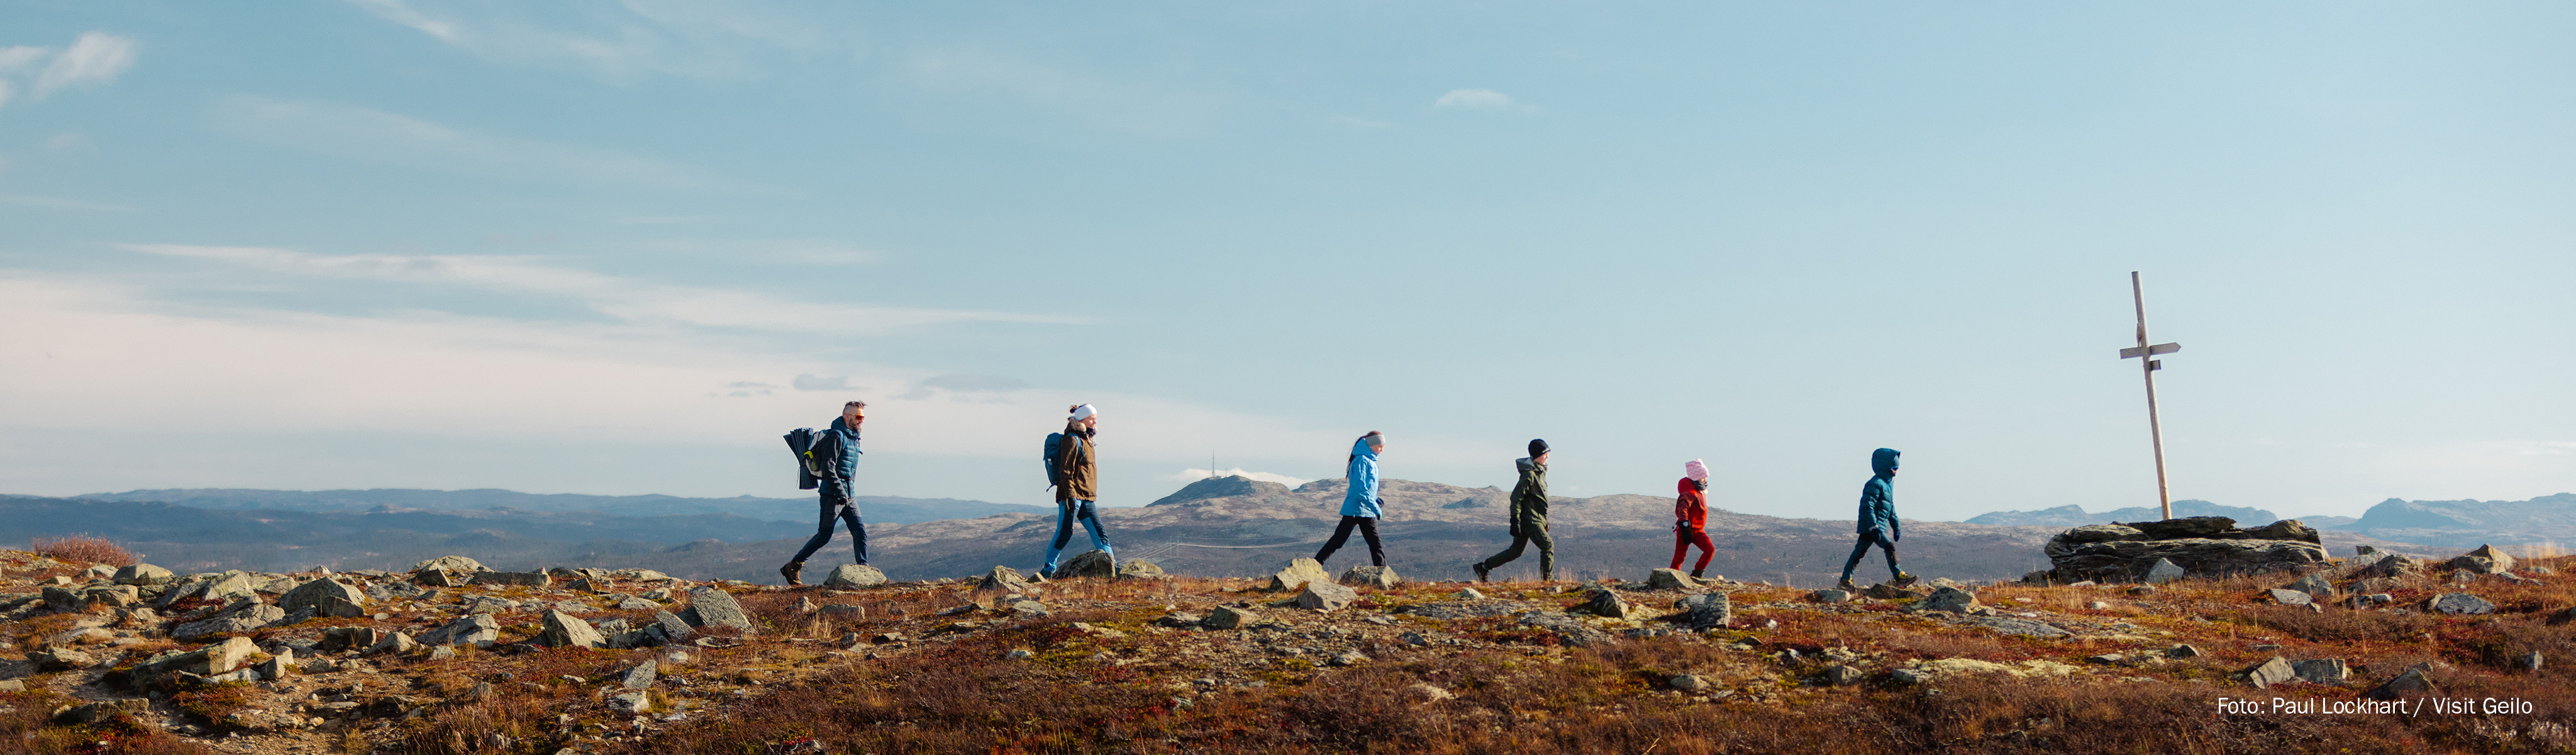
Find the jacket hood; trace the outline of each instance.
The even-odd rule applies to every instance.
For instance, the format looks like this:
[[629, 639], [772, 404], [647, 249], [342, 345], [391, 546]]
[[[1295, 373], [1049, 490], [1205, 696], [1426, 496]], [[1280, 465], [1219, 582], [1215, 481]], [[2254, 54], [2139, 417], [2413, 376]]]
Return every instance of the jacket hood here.
[[1374, 460], [1379, 457], [1379, 451], [1368, 443], [1366, 437], [1354, 442], [1351, 453], [1354, 457]]
[[1881, 448], [1874, 451], [1871, 460], [1871, 464], [1876, 477], [1891, 477], [1894, 470], [1899, 468], [1898, 462], [1901, 452], [1893, 449]]

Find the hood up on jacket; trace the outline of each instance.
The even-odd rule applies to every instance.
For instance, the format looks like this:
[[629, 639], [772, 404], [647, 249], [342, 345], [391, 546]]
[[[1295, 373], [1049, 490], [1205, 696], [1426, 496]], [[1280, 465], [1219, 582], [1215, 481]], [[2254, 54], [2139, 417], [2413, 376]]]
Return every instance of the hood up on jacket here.
[[1879, 448], [1874, 451], [1870, 462], [1876, 477], [1885, 478], [1892, 477], [1894, 471], [1899, 468], [1898, 462], [1901, 452], [1893, 449]]
[[1368, 443], [1369, 437], [1363, 437], [1354, 443], [1347, 471], [1348, 487], [1340, 515], [1379, 518], [1382, 514], [1380, 502], [1380, 484], [1378, 470], [1379, 451]]

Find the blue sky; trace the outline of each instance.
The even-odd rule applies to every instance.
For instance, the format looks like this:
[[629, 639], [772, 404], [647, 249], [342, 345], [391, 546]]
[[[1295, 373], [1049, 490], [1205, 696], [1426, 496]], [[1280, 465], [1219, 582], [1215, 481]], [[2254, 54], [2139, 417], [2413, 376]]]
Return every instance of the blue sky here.
[[1667, 493], [1684, 460], [1708, 458], [1720, 507], [1782, 516], [1847, 516], [1873, 447], [1905, 450], [1904, 513], [1939, 520], [1999, 509], [2151, 505], [2154, 491], [2137, 370], [2113, 354], [2132, 337], [2127, 272], [2145, 270], [2154, 335], [2186, 344], [2160, 377], [2176, 495], [2296, 514], [2354, 514], [2385, 497], [2518, 499], [2576, 489], [2576, 306], [2568, 295], [2576, 217], [2576, 8], [2558, 4], [1941, 4], [912, 4], [457, 3], [372, 0], [249, 4], [20, 2], [0, 11], [0, 490], [45, 495], [155, 487], [502, 487], [541, 492], [795, 495], [777, 436], [858, 397], [874, 404], [862, 493], [1044, 502], [1036, 446], [1075, 400], [1103, 407], [1106, 502], [1142, 505], [1216, 466], [1300, 479], [1336, 476], [1349, 438], [1383, 430], [1390, 477], [1502, 486], [1528, 438], [1554, 443], [1557, 494]]

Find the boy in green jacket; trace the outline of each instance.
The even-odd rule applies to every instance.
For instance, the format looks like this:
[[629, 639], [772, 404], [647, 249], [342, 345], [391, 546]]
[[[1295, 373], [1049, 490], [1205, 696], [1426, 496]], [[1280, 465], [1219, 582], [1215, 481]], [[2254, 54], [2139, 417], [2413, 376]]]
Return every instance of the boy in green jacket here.
[[1519, 477], [1510, 499], [1510, 522], [1513, 541], [1510, 547], [1490, 558], [1472, 565], [1479, 582], [1490, 581], [1489, 571], [1522, 556], [1527, 545], [1535, 543], [1539, 550], [1542, 581], [1551, 581], [1553, 572], [1553, 544], [1548, 532], [1547, 512], [1548, 502], [1545, 474], [1550, 448], [1543, 439], [1533, 439], [1528, 446], [1530, 456], [1516, 461]]

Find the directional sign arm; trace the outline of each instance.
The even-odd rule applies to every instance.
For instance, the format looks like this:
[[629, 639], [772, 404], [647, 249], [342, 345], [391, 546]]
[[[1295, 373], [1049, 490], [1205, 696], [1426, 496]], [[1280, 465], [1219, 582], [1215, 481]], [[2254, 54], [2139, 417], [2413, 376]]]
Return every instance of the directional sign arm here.
[[2178, 352], [2181, 348], [2178, 342], [2153, 345], [2143, 350], [2135, 347], [2119, 349], [2120, 358], [2124, 359], [2152, 355], [2162, 355]]

